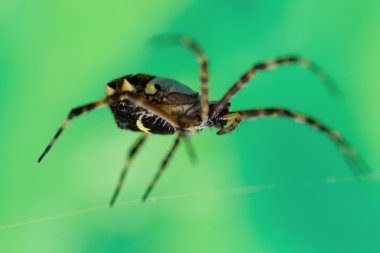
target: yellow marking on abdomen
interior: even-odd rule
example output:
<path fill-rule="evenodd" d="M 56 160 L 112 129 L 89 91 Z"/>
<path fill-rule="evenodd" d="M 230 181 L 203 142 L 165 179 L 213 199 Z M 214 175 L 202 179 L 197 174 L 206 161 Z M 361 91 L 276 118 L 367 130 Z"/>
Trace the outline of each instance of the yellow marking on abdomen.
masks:
<path fill-rule="evenodd" d="M 107 85 L 106 88 L 106 92 L 107 96 L 110 96 L 114 94 L 115 92 L 115 90 Z"/>
<path fill-rule="evenodd" d="M 129 82 L 126 78 L 123 79 L 122 88 L 121 86 L 122 91 L 131 92 L 135 91 L 134 90 L 134 86 L 130 83 Z"/>
<path fill-rule="evenodd" d="M 145 127 L 142 122 L 143 115 L 140 115 L 137 121 L 136 120 L 136 125 L 138 129 L 146 133 L 149 133 L 150 129 Z"/>
<path fill-rule="evenodd" d="M 145 91 L 146 94 L 153 95 L 157 93 L 158 91 L 155 86 L 154 84 L 150 83 L 149 82 L 146 86 Z"/>

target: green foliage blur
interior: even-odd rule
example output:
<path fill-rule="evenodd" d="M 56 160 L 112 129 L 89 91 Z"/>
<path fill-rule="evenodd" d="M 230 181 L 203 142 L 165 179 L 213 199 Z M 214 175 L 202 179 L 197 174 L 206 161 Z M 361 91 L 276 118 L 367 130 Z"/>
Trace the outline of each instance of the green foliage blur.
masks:
<path fill-rule="evenodd" d="M 315 1 L 203 1 L 199 0 L 123 1 L 88 1 L 0 0 L 0 123 L 0 197 L 1 203 L 0 226 L 11 224 L 107 204 L 115 186 L 127 150 L 138 137 L 136 133 L 118 130 L 108 108 L 102 108 L 74 120 L 41 164 L 36 160 L 69 111 L 74 107 L 103 98 L 105 85 L 111 79 L 127 74 L 139 72 L 174 78 L 199 90 L 197 61 L 190 51 L 180 46 L 155 50 L 148 42 L 152 36 L 165 33 L 177 33 L 191 36 L 200 43 L 210 59 L 210 100 L 219 99 L 237 78 L 254 63 L 291 53 L 295 53 L 313 59 L 335 78 L 344 95 L 332 98 L 315 77 L 302 68 L 291 66 L 260 74 L 232 101 L 234 110 L 278 106 L 309 114 L 341 132 L 362 154 L 375 169 L 380 163 L 376 152 L 380 147 L 378 103 L 380 91 L 379 79 L 380 57 L 380 2 L 372 0 L 362 1 L 325 0 Z M 152 193 L 152 197 L 199 193 L 258 185 L 275 184 L 273 189 L 256 193 L 187 198 L 109 209 L 6 229 L 0 229 L 0 252 L 93 252 L 327 252 L 380 252 L 380 189 L 378 181 L 355 181 L 332 184 L 323 183 L 328 176 L 343 177 L 352 175 L 339 152 L 328 138 L 311 128 L 281 118 L 244 122 L 235 133 L 217 137 L 214 130 L 206 130 L 191 139 L 199 158 L 197 165 L 191 164 L 182 145 Z M 173 136 L 153 136 L 136 157 L 119 201 L 135 200 L 140 198 L 173 140 Z"/>

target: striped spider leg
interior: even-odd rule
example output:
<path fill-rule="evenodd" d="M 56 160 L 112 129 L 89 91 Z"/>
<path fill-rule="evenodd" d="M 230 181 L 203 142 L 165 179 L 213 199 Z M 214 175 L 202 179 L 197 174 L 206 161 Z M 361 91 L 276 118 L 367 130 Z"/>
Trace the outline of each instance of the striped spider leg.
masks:
<path fill-rule="evenodd" d="M 354 148 L 352 148 L 344 138 L 337 132 L 326 126 L 320 122 L 306 115 L 288 110 L 283 108 L 260 108 L 262 109 L 243 110 L 235 112 L 232 112 L 226 115 L 223 115 L 219 117 L 221 120 L 225 120 L 231 124 L 227 127 L 217 132 L 218 135 L 226 134 L 236 129 L 239 123 L 246 120 L 252 120 L 261 118 L 276 117 L 286 117 L 297 122 L 306 124 L 310 126 L 315 128 L 328 136 L 334 143 L 338 145 L 339 149 L 343 155 L 345 159 L 352 171 L 355 176 L 362 176 L 368 174 L 370 171 L 370 169 L 365 162 L 361 158 Z"/>
<path fill-rule="evenodd" d="M 339 93 L 339 89 L 328 75 L 314 63 L 305 58 L 293 56 L 287 56 L 264 62 L 255 64 L 236 81 L 220 100 L 216 104 L 213 108 L 212 115 L 211 117 L 217 117 L 222 120 L 227 120 L 230 125 L 220 130 L 218 134 L 224 134 L 233 131 L 241 121 L 250 118 L 258 118 L 257 113 L 259 112 L 263 114 L 259 117 L 280 116 L 286 116 L 313 126 L 330 136 L 339 146 L 346 160 L 350 166 L 354 174 L 354 175 L 365 174 L 371 170 L 369 168 L 353 148 L 349 146 L 347 142 L 336 132 L 328 128 L 311 118 L 301 114 L 293 113 L 288 110 L 277 108 L 273 108 L 242 111 L 227 114 L 220 117 L 220 111 L 229 103 L 230 99 L 248 83 L 251 79 L 255 77 L 258 71 L 266 70 L 289 64 L 296 64 L 308 69 L 316 75 L 333 95 Z"/>
<path fill-rule="evenodd" d="M 123 168 L 121 172 L 115 189 L 110 202 L 110 207 L 113 206 L 119 194 L 124 182 L 126 175 L 129 170 L 132 160 L 138 151 L 146 140 L 150 134 L 144 132 L 137 141 L 132 147 L 129 152 L 124 164 Z M 163 171 L 164 170 L 174 151 L 178 145 L 180 140 L 183 140 L 189 156 L 192 162 L 196 162 L 196 156 L 193 148 L 187 136 L 186 138 L 178 136 L 175 141 L 168 154 L 164 159 L 157 172 L 154 178 L 150 184 L 143 197 L 142 200 L 145 201 L 156 182 Z"/>
<path fill-rule="evenodd" d="M 151 192 L 155 185 L 157 181 L 166 167 L 174 152 L 177 148 L 180 141 L 184 136 L 182 134 L 178 134 L 176 138 L 174 143 L 162 162 L 158 170 L 153 178 L 150 183 L 142 198 L 142 201 L 145 201 Z"/>
<path fill-rule="evenodd" d="M 208 58 L 197 43 L 189 37 L 180 35 L 173 35 L 160 35 L 153 38 L 153 41 L 158 44 L 164 45 L 175 44 L 183 44 L 194 52 L 196 56 L 199 63 L 200 68 L 199 72 L 201 87 L 201 114 L 202 122 L 208 121 L 209 103 L 208 99 L 209 81 Z"/>
<path fill-rule="evenodd" d="M 183 141 L 187 150 L 190 161 L 195 165 L 197 163 L 198 159 L 194 148 L 191 142 L 189 137 L 185 138 L 182 138 Z"/>
<path fill-rule="evenodd" d="M 137 104 L 153 112 L 157 115 L 164 119 L 171 124 L 178 127 L 179 125 L 176 118 L 159 108 L 159 107 L 152 104 L 143 97 L 138 96 L 130 92 L 124 92 L 117 94 L 115 94 L 99 101 L 87 104 L 83 106 L 72 109 L 65 120 L 52 139 L 41 155 L 38 159 L 38 162 L 41 162 L 42 160 L 49 151 L 64 130 L 74 117 L 80 116 L 82 114 L 88 112 L 92 110 L 97 109 L 115 102 L 124 98 L 127 98 Z"/>
<path fill-rule="evenodd" d="M 121 172 L 115 189 L 110 202 L 110 206 L 111 208 L 114 204 L 124 183 L 125 178 L 127 173 L 129 170 L 132 160 L 145 141 L 149 135 L 149 134 L 144 132 L 137 141 L 132 147 L 129 152 L 124 163 L 123 168 Z"/>
<path fill-rule="evenodd" d="M 338 88 L 330 77 L 320 68 L 316 64 L 305 58 L 294 56 L 284 56 L 286 57 L 281 57 L 261 63 L 255 64 L 247 71 L 242 75 L 238 81 L 233 84 L 233 85 L 217 103 L 213 109 L 212 116 L 216 116 L 240 89 L 242 89 L 249 81 L 255 77 L 257 72 L 272 69 L 277 67 L 291 64 L 295 64 L 303 67 L 308 69 L 316 75 L 322 82 L 331 94 L 337 94 L 340 92 Z"/>

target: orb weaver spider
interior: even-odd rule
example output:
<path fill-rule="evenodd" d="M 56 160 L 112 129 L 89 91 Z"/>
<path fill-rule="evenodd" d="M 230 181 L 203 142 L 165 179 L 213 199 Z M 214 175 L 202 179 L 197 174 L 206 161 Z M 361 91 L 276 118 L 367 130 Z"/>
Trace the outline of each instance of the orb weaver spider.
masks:
<path fill-rule="evenodd" d="M 171 158 L 179 143 L 183 140 L 191 155 L 193 151 L 188 141 L 188 137 L 206 128 L 214 128 L 218 129 L 217 135 L 222 135 L 233 131 L 242 121 L 270 117 L 287 117 L 297 122 L 306 124 L 317 129 L 332 139 L 339 146 L 355 176 L 365 175 L 369 170 L 352 147 L 345 141 L 339 133 L 329 128 L 320 122 L 306 115 L 283 108 L 266 108 L 230 111 L 230 100 L 259 72 L 290 64 L 298 65 L 308 69 L 316 75 L 333 93 L 337 89 L 325 73 L 316 64 L 305 58 L 294 56 L 281 57 L 268 61 L 255 64 L 244 73 L 230 88 L 219 101 L 208 101 L 208 81 L 209 77 L 207 57 L 196 43 L 190 38 L 183 36 L 167 36 L 170 42 L 184 45 L 193 51 L 197 57 L 200 67 L 200 73 L 201 95 L 179 82 L 169 78 L 164 78 L 147 74 L 133 74 L 120 77 L 109 82 L 106 86 L 106 98 L 72 109 L 63 123 L 37 161 L 41 162 L 44 157 L 73 118 L 90 111 L 108 105 L 113 113 L 116 123 L 120 129 L 142 132 L 141 136 L 129 152 L 110 202 L 110 207 L 114 204 L 123 184 L 132 160 L 150 134 L 172 135 L 178 133 L 174 143 L 165 157 L 143 196 L 142 201 L 146 200 Z"/>

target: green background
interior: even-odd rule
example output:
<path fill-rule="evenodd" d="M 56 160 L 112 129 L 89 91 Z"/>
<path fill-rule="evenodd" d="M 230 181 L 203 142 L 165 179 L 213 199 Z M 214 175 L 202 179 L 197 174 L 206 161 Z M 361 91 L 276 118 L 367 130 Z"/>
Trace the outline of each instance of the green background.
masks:
<path fill-rule="evenodd" d="M 351 141 L 375 169 L 380 163 L 377 153 L 380 141 L 378 104 L 380 91 L 379 77 L 380 61 L 380 1 L 362 1 L 325 0 L 317 1 L 107 1 L 84 1 L 0 0 L 0 118 L 1 122 L 0 141 L 0 226 L 31 220 L 108 203 L 120 171 L 127 148 L 139 137 L 136 133 L 121 131 L 116 127 L 109 109 L 103 108 L 76 119 L 65 132 L 43 162 L 37 165 L 38 157 L 71 108 L 103 98 L 105 85 L 109 80 L 125 74 L 142 72 L 174 78 L 199 90 L 197 61 L 188 49 L 177 47 L 154 50 L 147 43 L 153 35 L 165 33 L 185 34 L 197 39 L 208 55 L 211 63 L 210 98 L 219 99 L 232 83 L 253 63 L 289 53 L 298 53 L 316 61 L 334 77 L 345 95 L 337 99 L 331 98 L 316 78 L 302 68 L 288 67 L 261 74 L 233 99 L 233 109 L 244 109 L 268 106 L 281 106 L 312 115 L 338 130 Z M 0 230 L 0 252 L 380 252 L 380 189 L 378 181 L 354 181 L 331 184 L 323 183 L 327 176 L 346 177 L 350 172 L 339 153 L 329 139 L 311 128 L 283 119 L 269 119 L 243 123 L 237 131 L 225 136 L 216 136 L 215 130 L 206 130 L 191 138 L 200 159 L 195 167 L 190 162 L 182 145 L 153 192 L 152 197 L 198 193 L 274 183 L 274 189 L 251 194 L 234 194 L 227 196 L 196 197 L 108 209 L 60 219 Z M 139 199 L 173 140 L 173 136 L 153 136 L 137 156 L 119 201 Z"/>

